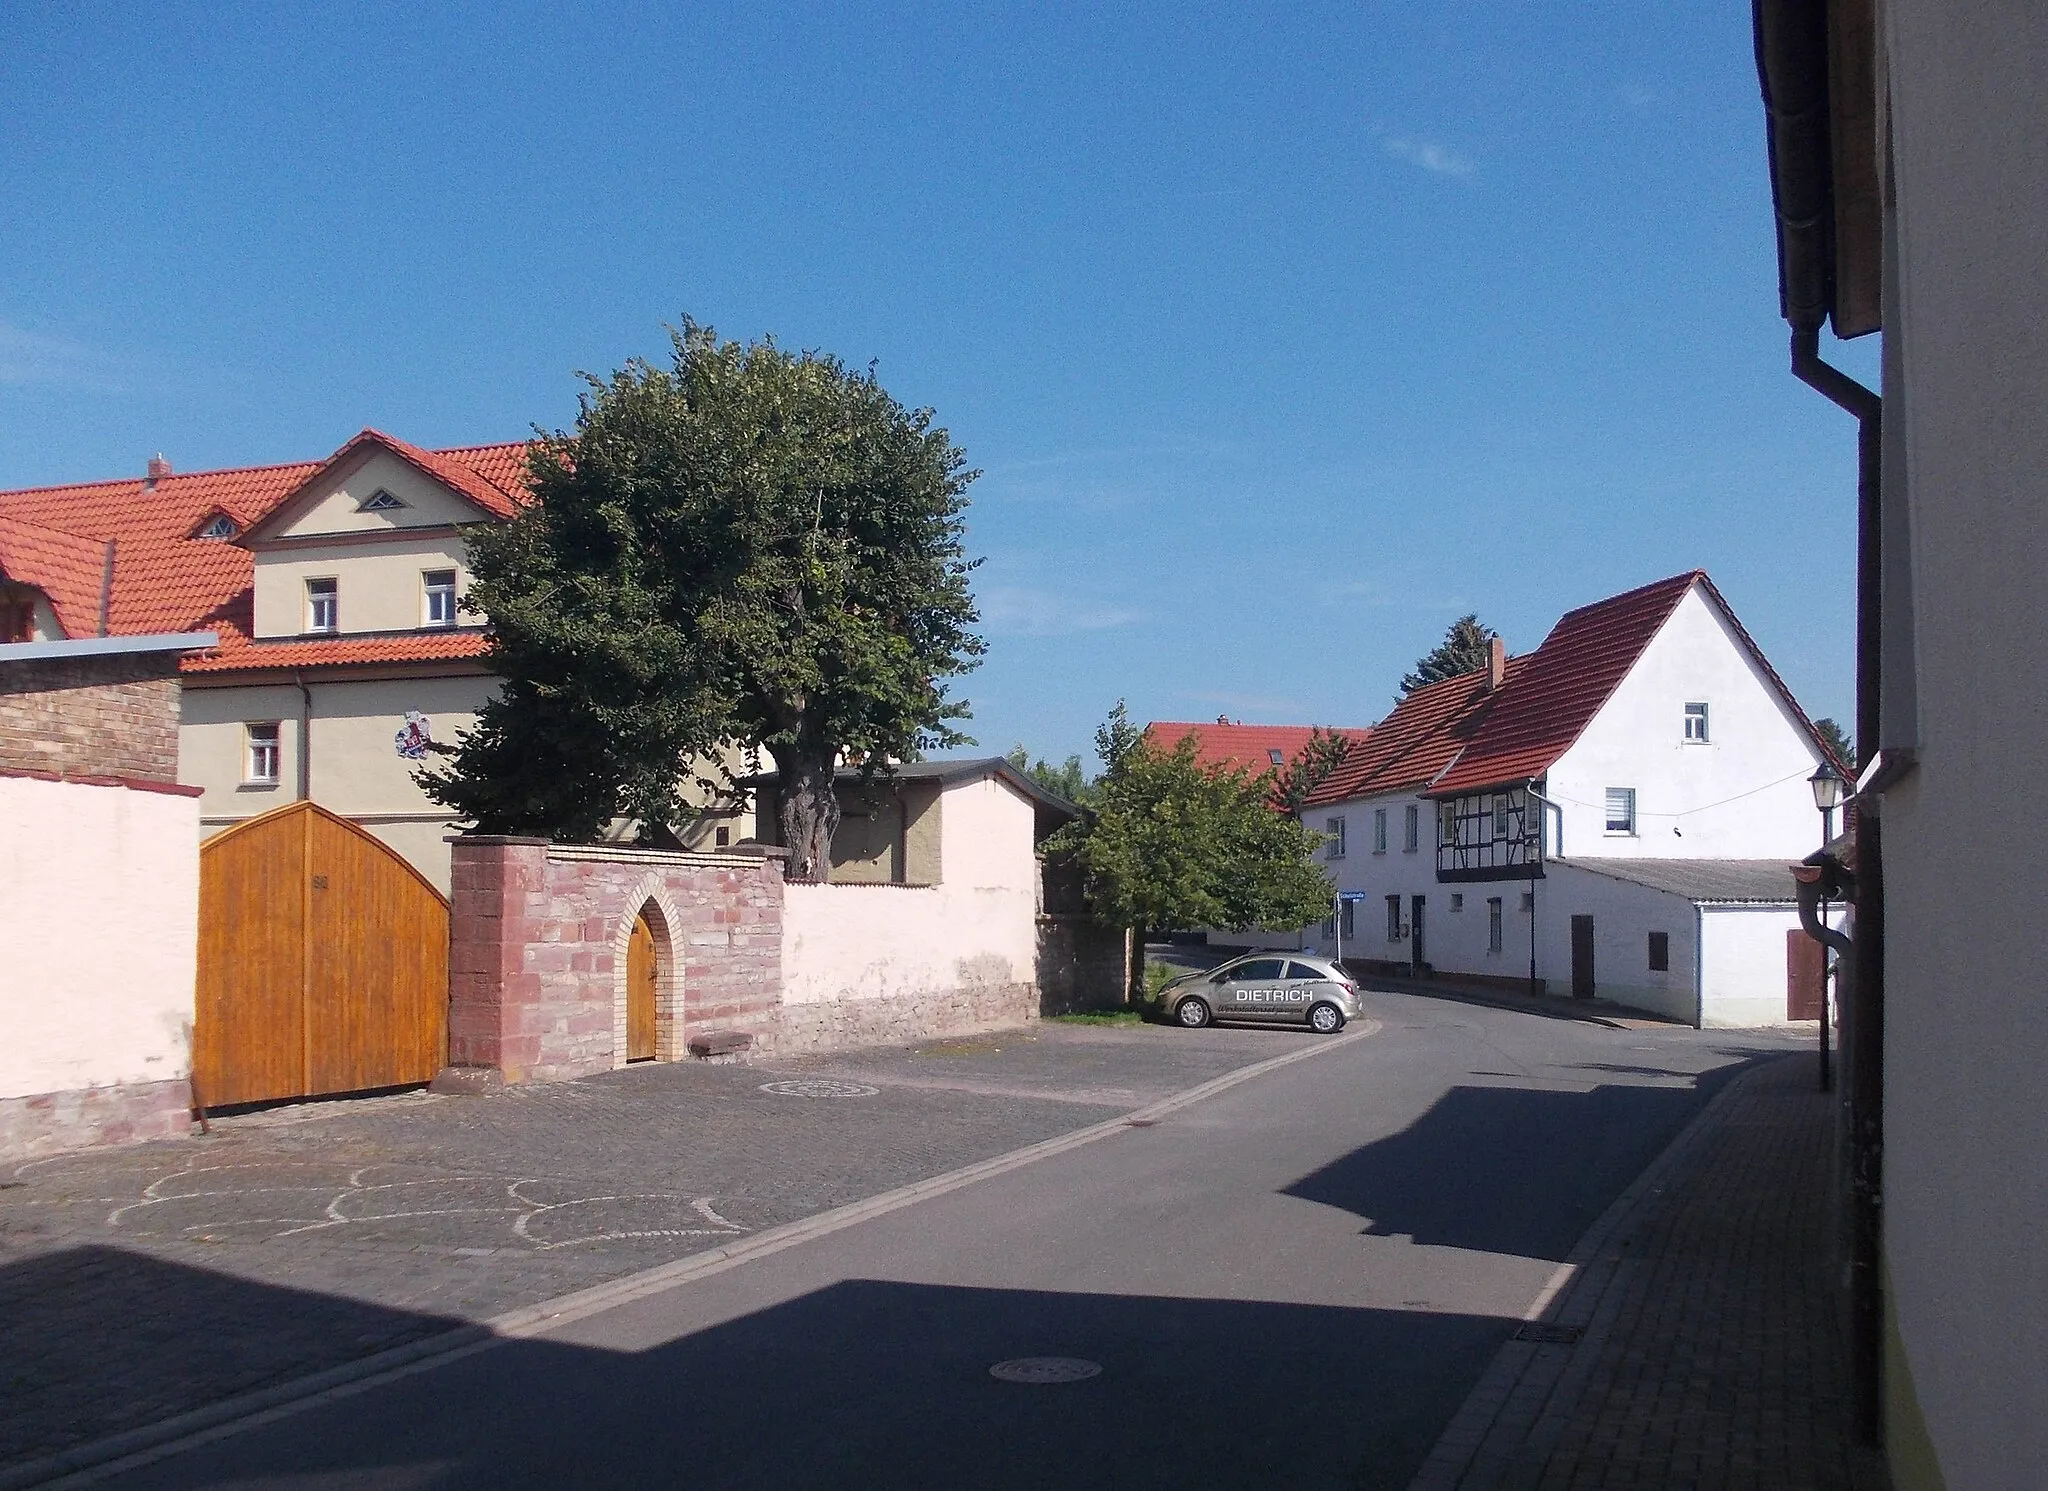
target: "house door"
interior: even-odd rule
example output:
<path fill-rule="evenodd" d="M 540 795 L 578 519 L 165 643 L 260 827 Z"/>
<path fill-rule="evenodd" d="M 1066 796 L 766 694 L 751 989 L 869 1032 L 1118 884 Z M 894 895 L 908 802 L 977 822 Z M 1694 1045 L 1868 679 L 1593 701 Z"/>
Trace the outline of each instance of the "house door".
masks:
<path fill-rule="evenodd" d="M 658 979 L 657 949 L 651 930 L 643 914 L 636 918 L 630 937 L 627 964 L 627 1061 L 650 1060 L 656 1058 L 656 991 Z"/>
<path fill-rule="evenodd" d="M 1594 943 L 1594 918 L 1589 915 L 1573 915 L 1570 921 L 1572 994 L 1574 998 L 1589 999 L 1595 997 Z"/>
<path fill-rule="evenodd" d="M 1787 931 L 1787 1019 L 1797 1021 L 1822 1019 L 1824 1014 L 1825 972 L 1825 947 L 1803 930 L 1793 929 Z"/>
<path fill-rule="evenodd" d="M 1419 974 L 1427 967 L 1425 944 L 1425 897 L 1416 894 L 1411 900 L 1410 926 L 1411 930 L 1411 958 L 1414 971 Z"/>

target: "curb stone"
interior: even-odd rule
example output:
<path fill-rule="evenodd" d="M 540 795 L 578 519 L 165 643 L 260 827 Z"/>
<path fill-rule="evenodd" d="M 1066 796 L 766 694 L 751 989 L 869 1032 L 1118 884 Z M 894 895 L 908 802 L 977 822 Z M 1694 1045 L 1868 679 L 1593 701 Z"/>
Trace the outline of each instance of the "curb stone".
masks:
<path fill-rule="evenodd" d="M 72 1491 L 220 1439 L 517 1341 L 731 1268 L 1109 1137 L 1133 1126 L 1145 1126 L 1266 1073 L 1370 1037 L 1383 1028 L 1378 1020 L 1360 1019 L 1343 1032 L 1236 1070 L 1113 1118 L 871 1197 L 748 1236 L 745 1240 L 699 1253 L 271 1387 L 243 1394 L 162 1421 L 0 1469 L 0 1491 Z"/>

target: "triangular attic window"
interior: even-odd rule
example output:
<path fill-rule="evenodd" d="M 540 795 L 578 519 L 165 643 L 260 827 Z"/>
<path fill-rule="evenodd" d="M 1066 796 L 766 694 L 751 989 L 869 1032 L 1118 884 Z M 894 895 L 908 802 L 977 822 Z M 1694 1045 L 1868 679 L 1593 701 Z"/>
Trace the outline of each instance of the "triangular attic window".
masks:
<path fill-rule="evenodd" d="M 378 512 L 404 509 L 408 505 L 386 490 L 380 489 L 359 503 L 357 511 L 362 512 Z"/>
<path fill-rule="evenodd" d="M 224 512 L 216 512 L 196 530 L 196 537 L 207 539 L 232 539 L 239 533 L 239 526 L 231 516 Z"/>

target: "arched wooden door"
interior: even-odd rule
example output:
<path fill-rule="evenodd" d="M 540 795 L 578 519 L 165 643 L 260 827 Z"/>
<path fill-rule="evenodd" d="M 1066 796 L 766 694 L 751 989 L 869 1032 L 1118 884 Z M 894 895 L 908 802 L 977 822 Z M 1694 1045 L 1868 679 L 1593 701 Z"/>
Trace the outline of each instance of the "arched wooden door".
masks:
<path fill-rule="evenodd" d="M 403 859 L 366 831 L 306 801 L 268 812 L 209 840 L 201 847 L 199 964 L 193 1049 L 193 1078 L 198 1102 L 213 1106 L 428 1082 L 446 1059 L 448 903 Z"/>
<path fill-rule="evenodd" d="M 656 994 L 658 983 L 658 958 L 655 940 L 645 914 L 636 916 L 629 942 L 627 965 L 627 1061 L 655 1059 L 657 1052 Z"/>

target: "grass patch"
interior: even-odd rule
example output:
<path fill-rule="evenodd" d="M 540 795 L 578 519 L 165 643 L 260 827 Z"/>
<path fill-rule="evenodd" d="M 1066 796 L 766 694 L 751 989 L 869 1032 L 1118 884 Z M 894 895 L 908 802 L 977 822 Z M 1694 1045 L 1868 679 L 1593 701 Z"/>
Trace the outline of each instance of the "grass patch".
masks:
<path fill-rule="evenodd" d="M 1047 1017 L 1048 1021 L 1056 1023 L 1097 1026 L 1135 1026 L 1145 1023 L 1143 1016 L 1136 1010 L 1121 1009 L 1115 1010 L 1074 1013 Z"/>

